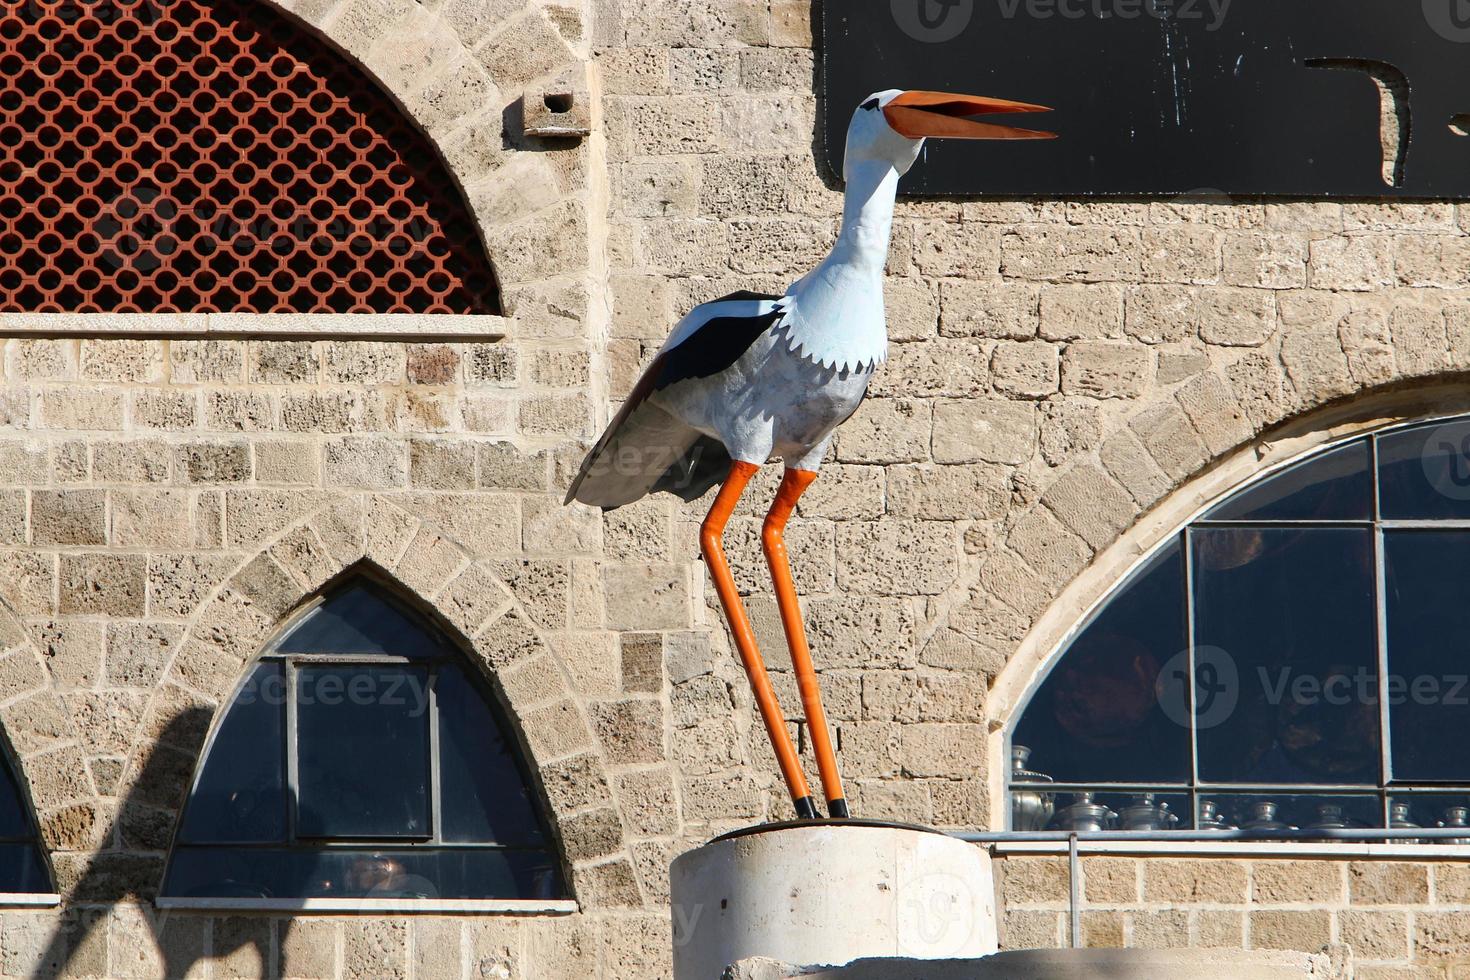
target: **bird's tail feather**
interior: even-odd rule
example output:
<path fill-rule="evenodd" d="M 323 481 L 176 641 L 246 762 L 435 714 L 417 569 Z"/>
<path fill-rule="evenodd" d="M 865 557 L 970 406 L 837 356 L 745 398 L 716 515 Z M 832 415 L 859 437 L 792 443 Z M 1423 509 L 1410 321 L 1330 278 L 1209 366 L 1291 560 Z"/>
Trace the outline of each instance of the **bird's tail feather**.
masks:
<path fill-rule="evenodd" d="M 643 401 L 615 420 L 596 447 L 589 453 L 568 492 L 566 502 L 577 501 L 608 510 L 634 502 L 651 493 L 669 492 L 687 501 L 696 499 L 727 475 L 731 460 L 722 444 L 697 431 L 651 402 Z"/>

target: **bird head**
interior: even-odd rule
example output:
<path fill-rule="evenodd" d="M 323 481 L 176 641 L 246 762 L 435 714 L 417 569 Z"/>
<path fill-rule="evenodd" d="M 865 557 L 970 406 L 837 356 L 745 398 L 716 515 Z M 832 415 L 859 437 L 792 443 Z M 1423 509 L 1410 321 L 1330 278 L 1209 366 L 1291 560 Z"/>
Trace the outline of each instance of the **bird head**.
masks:
<path fill-rule="evenodd" d="M 979 140 L 1054 139 L 1056 134 L 983 122 L 973 118 L 980 115 L 1050 111 L 1047 107 L 1006 100 L 928 91 L 887 90 L 876 93 L 862 103 L 854 114 L 848 133 L 846 159 L 848 165 L 860 161 L 878 161 L 890 164 L 901 174 L 906 173 L 917 159 L 926 138 Z"/>

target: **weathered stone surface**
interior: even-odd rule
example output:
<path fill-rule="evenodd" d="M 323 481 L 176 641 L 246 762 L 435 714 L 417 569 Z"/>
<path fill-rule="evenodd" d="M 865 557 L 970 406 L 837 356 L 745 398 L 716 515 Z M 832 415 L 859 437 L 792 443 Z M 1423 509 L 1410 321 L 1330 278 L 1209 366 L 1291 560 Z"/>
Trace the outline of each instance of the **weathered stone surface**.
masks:
<path fill-rule="evenodd" d="M 1118 286 L 1043 286 L 1040 293 L 1040 337 L 1052 341 L 1092 340 L 1121 337 L 1123 329 L 1123 292 Z"/>
<path fill-rule="evenodd" d="M 1144 391 L 1153 368 L 1153 359 L 1148 350 L 1136 346 L 1118 343 L 1086 341 L 1074 343 L 1067 348 L 1062 359 L 1062 391 L 1067 394 L 1106 398 L 1135 398 Z"/>
<path fill-rule="evenodd" d="M 1037 336 L 1040 320 L 1040 291 L 1038 287 L 1024 284 L 958 279 L 944 279 L 941 284 L 942 311 L 939 330 L 943 335 L 1024 340 Z"/>
<path fill-rule="evenodd" d="M 870 463 L 883 464 L 918 461 L 928 458 L 931 426 L 931 411 L 929 403 L 906 399 L 870 399 L 864 403 L 840 431 L 836 440 L 836 457 L 844 463 Z"/>
<path fill-rule="evenodd" d="M 60 612 L 66 613 L 140 616 L 144 614 L 146 601 L 146 559 L 141 555 L 91 553 L 87 554 L 63 554 L 59 560 Z"/>
<path fill-rule="evenodd" d="M 1057 347 L 1049 343 L 1021 343 L 1010 341 L 1003 341 L 996 345 L 991 362 L 992 384 L 997 392 L 1019 398 L 1043 398 L 1056 392 L 1060 383 L 1060 361 Z"/>
<path fill-rule="evenodd" d="M 38 491 L 32 493 L 32 525 L 34 542 L 39 545 L 100 545 L 106 543 L 107 528 L 106 517 L 106 496 L 102 491 L 84 490 Z"/>
<path fill-rule="evenodd" d="M 1166 404 L 1146 410 L 1135 417 L 1131 424 L 1133 432 L 1166 475 L 1176 482 L 1191 474 L 1206 458 L 1206 450 L 1198 435 L 1180 408 Z"/>
<path fill-rule="evenodd" d="M 1210 373 L 1203 373 L 1182 387 L 1175 398 L 1213 456 L 1222 455 L 1250 438 L 1253 433 L 1244 408 L 1239 405 L 1231 391 L 1219 377 Z"/>
<path fill-rule="evenodd" d="M 921 465 L 891 467 L 888 474 L 887 511 L 891 516 L 927 520 L 996 519 L 1002 517 L 1010 501 L 1010 471 L 1004 467 L 986 464 L 962 466 Z"/>
<path fill-rule="evenodd" d="M 660 762 L 664 757 L 661 707 L 657 700 L 632 699 L 620 701 L 595 703 L 590 707 L 594 730 L 610 761 L 616 764 L 647 763 Z"/>
<path fill-rule="evenodd" d="M 1384 905 L 1426 904 L 1429 899 L 1429 866 L 1423 864 L 1354 862 L 1348 866 L 1347 874 L 1350 902 L 1355 905 Z"/>
<path fill-rule="evenodd" d="M 1082 537 L 1096 550 L 1103 547 L 1132 522 L 1138 510 L 1123 488 L 1095 466 L 1081 464 L 1059 480 L 1041 499 L 1065 524 Z"/>
<path fill-rule="evenodd" d="M 637 630 L 679 628 L 687 625 L 689 618 L 688 575 L 685 568 L 675 565 L 617 565 L 603 569 L 602 580 L 606 597 L 608 624 L 616 628 Z"/>
<path fill-rule="evenodd" d="M 964 463 L 985 462 L 1017 465 L 1029 459 L 1036 449 L 1038 423 L 1034 407 L 1023 403 L 992 399 L 977 399 L 965 401 L 940 401 L 935 404 L 933 444 L 934 460 L 941 463 Z"/>
<path fill-rule="evenodd" d="M 1271 910 L 1251 912 L 1249 918 L 1252 948 L 1263 949 L 1298 950 L 1305 952 L 1318 952 L 1330 942 L 1332 937 L 1331 914 L 1325 910 Z"/>
<path fill-rule="evenodd" d="M 1239 902 L 1244 900 L 1247 889 L 1246 867 L 1238 863 L 1203 860 L 1160 860 L 1148 860 L 1143 865 L 1143 895 L 1145 901 L 1183 903 L 1203 901 L 1212 902 Z"/>
<path fill-rule="evenodd" d="M 1262 904 L 1310 903 L 1335 904 L 1342 902 L 1344 883 L 1341 865 L 1329 862 L 1313 862 L 1264 861 L 1252 863 L 1252 899 Z"/>

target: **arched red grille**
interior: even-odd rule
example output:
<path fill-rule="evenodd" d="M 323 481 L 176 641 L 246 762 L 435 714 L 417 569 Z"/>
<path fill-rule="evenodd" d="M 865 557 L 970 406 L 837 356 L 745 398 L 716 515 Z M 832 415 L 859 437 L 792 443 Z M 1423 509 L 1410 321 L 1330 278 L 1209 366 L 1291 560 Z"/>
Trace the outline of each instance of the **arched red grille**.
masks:
<path fill-rule="evenodd" d="M 433 148 L 359 68 L 260 0 L 0 0 L 0 311 L 157 312 L 500 312 L 497 282 L 465 206 Z"/>

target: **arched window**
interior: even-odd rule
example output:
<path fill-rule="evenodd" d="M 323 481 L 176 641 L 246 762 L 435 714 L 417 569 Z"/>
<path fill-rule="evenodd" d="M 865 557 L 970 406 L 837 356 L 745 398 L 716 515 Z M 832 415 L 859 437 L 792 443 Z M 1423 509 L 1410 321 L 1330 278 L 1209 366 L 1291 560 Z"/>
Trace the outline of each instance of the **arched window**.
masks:
<path fill-rule="evenodd" d="M 517 748 L 491 695 L 457 646 L 424 619 L 393 600 L 380 586 L 357 580 L 300 615 L 251 667 L 209 738 L 181 818 L 161 893 L 162 898 L 257 900 L 306 899 L 561 899 L 567 895 L 556 849 Z"/>
<path fill-rule="evenodd" d="M 0 312 L 258 312 L 499 313 L 498 287 L 468 208 L 433 147 L 359 67 L 268 3 L 251 0 L 0 0 Z"/>
<path fill-rule="evenodd" d="M 1394 429 L 1329 447 L 1241 489 L 1216 504 L 1156 550 L 1072 634 L 1010 730 L 1011 829 L 1283 829 L 1466 826 L 1470 819 L 1470 489 L 1470 417 Z"/>

